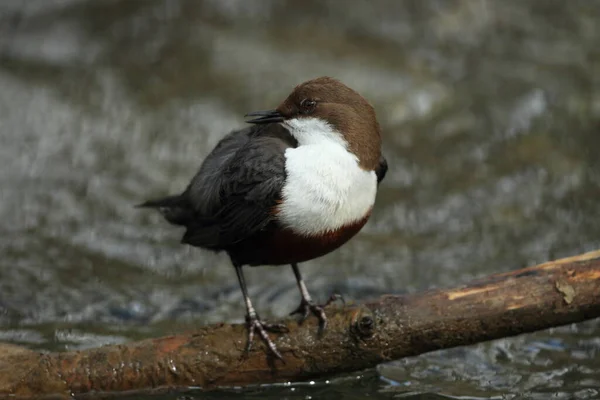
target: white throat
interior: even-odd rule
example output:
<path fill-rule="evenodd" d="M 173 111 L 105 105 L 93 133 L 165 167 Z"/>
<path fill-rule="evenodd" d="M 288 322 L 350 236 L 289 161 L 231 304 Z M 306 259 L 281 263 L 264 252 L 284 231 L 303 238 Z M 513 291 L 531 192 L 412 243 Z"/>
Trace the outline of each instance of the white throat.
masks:
<path fill-rule="evenodd" d="M 337 145 L 347 149 L 348 145 L 347 141 L 343 138 L 342 134 L 336 130 L 333 126 L 323 119 L 317 118 L 296 118 L 285 121 L 283 125 L 289 130 L 291 135 L 294 136 L 300 146 L 305 145 Z"/>
<path fill-rule="evenodd" d="M 298 141 L 298 147 L 287 149 L 285 154 L 287 179 L 282 192 L 283 200 L 278 216 L 283 224 L 297 233 L 308 236 L 320 234 L 338 229 L 363 219 L 370 211 L 374 203 L 377 189 L 377 179 L 374 171 L 365 171 L 359 166 L 358 157 L 348 150 L 348 144 L 341 134 L 331 125 L 322 119 L 314 118 L 297 118 L 282 123 Z"/>

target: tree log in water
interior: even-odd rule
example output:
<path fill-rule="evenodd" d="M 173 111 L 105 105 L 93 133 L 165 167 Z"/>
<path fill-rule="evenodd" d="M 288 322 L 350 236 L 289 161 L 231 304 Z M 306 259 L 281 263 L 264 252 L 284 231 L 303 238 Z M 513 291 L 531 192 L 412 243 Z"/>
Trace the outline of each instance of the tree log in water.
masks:
<path fill-rule="evenodd" d="M 215 387 L 301 380 L 372 367 L 379 363 L 436 350 L 475 343 L 600 317 L 600 250 L 586 254 L 480 279 L 460 288 L 428 291 L 409 295 L 387 295 L 363 305 L 328 308 L 329 322 L 326 332 L 319 338 L 315 319 L 311 318 L 300 327 L 295 321 L 287 321 L 289 334 L 272 335 L 286 362 L 272 358 L 259 340 L 255 340 L 254 348 L 247 356 L 243 356 L 246 336 L 245 326 L 222 324 L 204 327 L 192 333 L 74 352 L 43 354 L 10 345 L 0 346 L 0 395 L 27 398 L 47 395 L 70 396 L 97 393 L 195 386 L 207 389 Z"/>

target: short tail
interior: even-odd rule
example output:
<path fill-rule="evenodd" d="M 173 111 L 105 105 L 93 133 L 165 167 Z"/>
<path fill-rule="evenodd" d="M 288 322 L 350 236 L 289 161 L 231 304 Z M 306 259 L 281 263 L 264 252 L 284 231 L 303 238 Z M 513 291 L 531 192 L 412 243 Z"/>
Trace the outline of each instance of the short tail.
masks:
<path fill-rule="evenodd" d="M 171 207 L 175 207 L 179 206 L 182 202 L 181 195 L 175 195 L 164 198 L 160 199 L 150 200 L 140 204 L 135 205 L 135 208 L 152 208 Z"/>
<path fill-rule="evenodd" d="M 156 208 L 168 222 L 177 225 L 182 225 L 187 226 L 193 219 L 193 210 L 186 198 L 180 195 L 176 195 L 160 199 L 150 200 L 135 206 L 137 208 Z"/>

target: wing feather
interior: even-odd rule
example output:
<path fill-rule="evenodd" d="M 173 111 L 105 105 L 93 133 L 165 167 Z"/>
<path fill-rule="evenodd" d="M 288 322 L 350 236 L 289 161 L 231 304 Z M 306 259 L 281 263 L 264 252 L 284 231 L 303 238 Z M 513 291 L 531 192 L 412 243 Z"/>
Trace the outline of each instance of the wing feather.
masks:
<path fill-rule="evenodd" d="M 286 130 L 278 125 L 271 125 L 267 132 L 261 132 L 245 141 L 232 152 L 227 153 L 227 160 L 219 162 L 207 159 L 197 178 L 190 185 L 187 190 L 190 203 L 197 209 L 196 217 L 189 225 L 182 242 L 197 246 L 211 248 L 216 250 L 224 249 L 253 235 L 267 227 L 274 219 L 273 209 L 281 198 L 281 193 L 285 180 L 285 149 L 294 145 Z M 204 166 L 207 162 L 212 163 L 209 168 Z"/>

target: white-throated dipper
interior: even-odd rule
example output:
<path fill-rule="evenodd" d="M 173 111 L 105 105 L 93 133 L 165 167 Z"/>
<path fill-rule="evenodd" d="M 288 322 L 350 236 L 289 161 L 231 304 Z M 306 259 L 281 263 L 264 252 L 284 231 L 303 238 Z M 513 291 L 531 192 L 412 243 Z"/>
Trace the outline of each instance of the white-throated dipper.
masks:
<path fill-rule="evenodd" d="M 254 126 L 232 132 L 222 139 L 204 161 L 198 172 L 182 194 L 144 203 L 139 206 L 157 208 L 170 223 L 187 227 L 181 243 L 228 254 L 236 271 L 247 309 L 248 340 L 246 350 L 250 349 L 256 331 L 278 358 L 282 358 L 266 331 L 283 331 L 283 326 L 267 324 L 261 321 L 250 300 L 242 271 L 242 266 L 277 265 L 291 264 L 302 298 L 300 305 L 292 314 L 300 313 L 303 321 L 311 311 L 319 320 L 320 330 L 324 329 L 327 321 L 323 308 L 313 302 L 298 269 L 298 263 L 322 256 L 340 247 L 358 232 L 367 222 L 375 201 L 378 184 L 387 173 L 387 163 L 381 152 L 380 129 L 374 109 L 362 96 L 336 79 L 323 77 L 302 83 L 274 110 L 250 112 L 247 116 L 256 118 L 246 121 Z"/>

